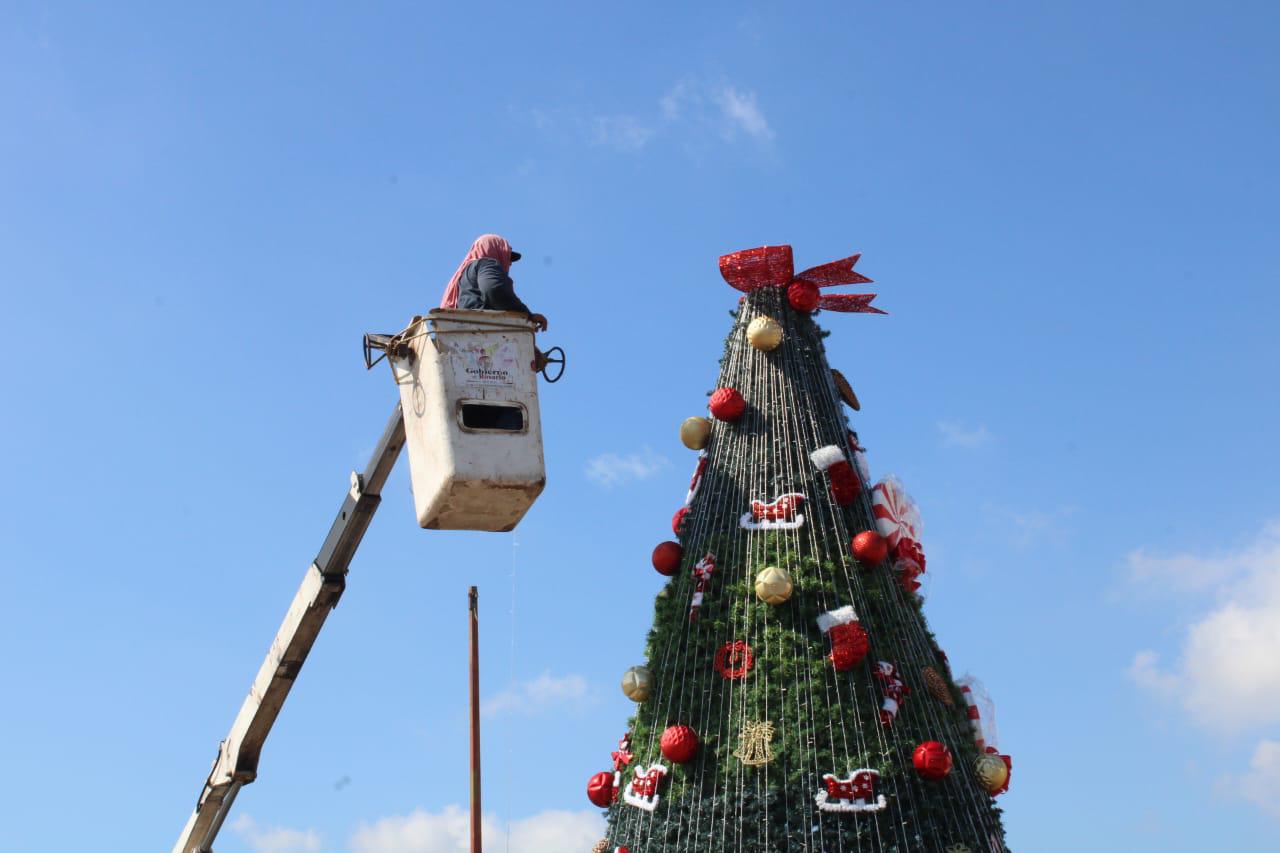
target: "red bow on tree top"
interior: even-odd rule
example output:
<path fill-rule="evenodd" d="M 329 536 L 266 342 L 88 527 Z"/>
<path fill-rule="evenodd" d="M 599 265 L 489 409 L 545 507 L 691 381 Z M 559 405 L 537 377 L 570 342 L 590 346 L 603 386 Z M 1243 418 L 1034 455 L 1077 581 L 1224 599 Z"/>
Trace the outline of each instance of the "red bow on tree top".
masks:
<path fill-rule="evenodd" d="M 787 288 L 800 281 L 819 288 L 845 284 L 870 283 L 871 279 L 852 270 L 860 257 L 859 253 L 846 258 L 807 269 L 795 275 L 791 245 L 758 247 L 721 256 L 719 263 L 722 276 L 730 286 L 747 293 L 766 287 Z M 816 307 L 839 312 L 884 314 L 888 313 L 869 305 L 877 294 L 846 294 L 821 296 Z"/>

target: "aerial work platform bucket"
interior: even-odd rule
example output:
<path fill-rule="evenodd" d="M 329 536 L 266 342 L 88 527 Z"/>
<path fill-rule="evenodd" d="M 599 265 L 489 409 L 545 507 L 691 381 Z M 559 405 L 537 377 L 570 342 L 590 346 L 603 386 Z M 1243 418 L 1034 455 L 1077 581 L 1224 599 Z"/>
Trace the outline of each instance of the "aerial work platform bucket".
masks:
<path fill-rule="evenodd" d="M 523 313 L 435 309 L 425 317 L 418 316 L 394 340 L 400 345 L 388 348 L 388 357 L 400 391 L 414 500 L 419 523 L 423 528 L 508 531 L 515 527 L 545 487 L 545 470 L 535 363 L 534 328 Z"/>

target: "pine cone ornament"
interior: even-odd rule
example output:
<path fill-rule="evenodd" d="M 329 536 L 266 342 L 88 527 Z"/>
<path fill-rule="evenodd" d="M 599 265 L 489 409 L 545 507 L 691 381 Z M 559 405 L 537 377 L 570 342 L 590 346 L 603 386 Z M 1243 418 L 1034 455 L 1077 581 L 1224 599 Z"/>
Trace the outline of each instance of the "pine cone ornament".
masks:
<path fill-rule="evenodd" d="M 954 706 L 954 700 L 944 678 L 932 667 L 927 666 L 922 669 L 922 675 L 928 692 L 938 701 L 949 707 Z"/>

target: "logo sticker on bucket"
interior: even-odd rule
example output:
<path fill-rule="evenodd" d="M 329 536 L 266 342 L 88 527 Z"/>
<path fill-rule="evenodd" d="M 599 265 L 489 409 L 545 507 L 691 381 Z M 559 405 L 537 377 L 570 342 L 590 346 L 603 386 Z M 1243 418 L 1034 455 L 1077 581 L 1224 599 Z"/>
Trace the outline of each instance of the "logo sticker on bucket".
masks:
<path fill-rule="evenodd" d="M 454 362 L 458 380 L 460 384 L 484 386 L 509 386 L 515 384 L 515 373 L 518 360 L 519 348 L 515 342 L 508 340 L 487 343 L 468 343 L 455 350 L 461 358 Z"/>

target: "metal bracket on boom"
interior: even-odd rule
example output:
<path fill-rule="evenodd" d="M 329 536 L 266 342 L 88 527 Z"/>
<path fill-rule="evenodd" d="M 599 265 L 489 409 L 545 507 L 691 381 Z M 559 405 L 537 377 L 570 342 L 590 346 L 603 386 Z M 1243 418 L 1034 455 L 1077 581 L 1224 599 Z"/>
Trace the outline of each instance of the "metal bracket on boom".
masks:
<path fill-rule="evenodd" d="M 262 747 L 327 617 L 343 593 L 349 564 L 381 500 L 381 491 L 405 443 L 405 431 L 401 409 L 398 403 L 363 473 L 351 474 L 351 485 L 319 552 L 309 568 L 226 739 L 221 742 L 213 767 L 173 853 L 211 853 L 213 843 L 241 787 L 254 781 Z"/>

